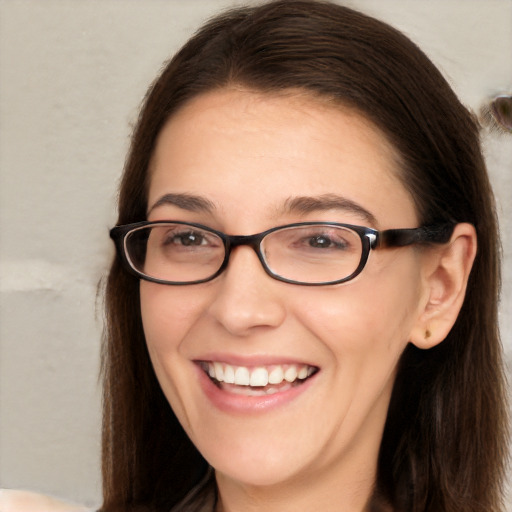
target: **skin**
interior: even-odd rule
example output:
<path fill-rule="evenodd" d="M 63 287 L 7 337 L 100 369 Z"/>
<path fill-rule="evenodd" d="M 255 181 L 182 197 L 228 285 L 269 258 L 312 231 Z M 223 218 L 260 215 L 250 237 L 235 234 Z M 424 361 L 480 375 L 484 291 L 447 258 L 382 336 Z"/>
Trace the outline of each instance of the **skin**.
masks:
<path fill-rule="evenodd" d="M 141 311 L 149 352 L 162 389 L 191 440 L 215 469 L 220 496 L 219 511 L 339 510 L 340 502 L 346 512 L 365 510 L 375 481 L 376 462 L 398 359 L 410 340 L 425 347 L 437 343 L 456 317 L 476 245 L 468 227 L 449 252 L 408 247 L 373 251 L 363 272 L 354 280 L 343 285 L 308 287 L 279 282 L 266 275 L 253 250 L 244 246 L 233 251 L 227 271 L 211 282 L 186 286 L 167 286 L 141 281 Z M 360 115 L 299 93 L 278 96 L 264 95 L 241 89 L 230 88 L 198 96 L 173 116 L 162 130 L 152 159 L 148 219 L 199 222 L 229 234 L 253 234 L 281 224 L 304 221 L 333 221 L 364 225 L 378 229 L 417 227 L 418 221 L 413 201 L 398 177 L 398 158 L 384 136 Z M 319 372 L 296 398 L 272 409 L 242 413 L 221 411 L 206 397 L 199 383 L 197 361 L 215 357 L 259 361 L 270 357 L 283 362 L 301 362 L 319 367 Z M 305 196 L 323 197 L 334 192 L 364 208 L 370 215 L 344 208 L 328 207 L 306 212 L 285 209 L 288 199 Z M 211 211 L 165 203 L 154 206 L 165 193 L 192 194 L 206 199 L 212 207 Z M 441 262 L 458 258 L 467 264 L 453 279 Z M 454 312 L 444 325 L 434 323 L 448 298 Z M 426 321 L 434 334 L 425 339 Z"/>

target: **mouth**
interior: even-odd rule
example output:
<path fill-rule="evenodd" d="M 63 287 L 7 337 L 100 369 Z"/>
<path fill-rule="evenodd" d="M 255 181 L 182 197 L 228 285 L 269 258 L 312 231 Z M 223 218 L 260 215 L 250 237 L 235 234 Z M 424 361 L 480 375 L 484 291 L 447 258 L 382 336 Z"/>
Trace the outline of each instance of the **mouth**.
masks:
<path fill-rule="evenodd" d="M 288 364 L 250 367 L 242 366 L 236 366 L 217 361 L 198 361 L 199 366 L 214 384 L 218 388 L 231 393 L 248 396 L 261 396 L 270 395 L 286 391 L 294 387 L 300 386 L 319 371 L 317 367 L 305 364 Z"/>

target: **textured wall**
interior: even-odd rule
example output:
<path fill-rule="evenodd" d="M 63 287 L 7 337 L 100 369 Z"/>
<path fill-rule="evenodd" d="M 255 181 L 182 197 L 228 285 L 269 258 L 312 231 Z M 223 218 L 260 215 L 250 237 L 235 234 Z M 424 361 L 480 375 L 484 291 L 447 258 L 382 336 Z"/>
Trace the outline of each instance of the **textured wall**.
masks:
<path fill-rule="evenodd" d="M 223 6 L 234 4 L 226 0 L 88 0 L 0 0 L 0 413 L 0 486 L 35 489 L 92 504 L 99 501 L 99 415 L 100 393 L 97 383 L 102 301 L 96 298 L 97 286 L 113 254 L 107 231 L 114 222 L 115 191 L 137 108 L 148 85 L 170 54 L 189 36 L 199 23 Z M 477 110 L 489 94 L 512 87 L 512 3 L 508 0 L 353 0 L 351 4 L 393 23 L 420 44 L 444 72 L 466 104 Z M 485 135 L 485 148 L 502 220 L 506 263 L 501 318 L 508 358 L 512 356 L 512 136 Z"/>

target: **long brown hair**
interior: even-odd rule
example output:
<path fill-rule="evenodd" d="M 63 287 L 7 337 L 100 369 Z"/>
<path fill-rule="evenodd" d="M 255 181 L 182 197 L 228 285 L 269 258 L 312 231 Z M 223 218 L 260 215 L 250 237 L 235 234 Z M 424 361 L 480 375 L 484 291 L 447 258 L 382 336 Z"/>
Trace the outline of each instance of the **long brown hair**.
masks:
<path fill-rule="evenodd" d="M 322 1 L 280 0 L 256 7 L 235 9 L 211 20 L 196 33 L 167 65 L 147 94 L 133 137 L 120 189 L 118 224 L 145 220 L 148 185 L 148 168 L 158 134 L 171 115 L 192 98 L 204 92 L 234 84 L 266 93 L 301 89 L 317 97 L 355 109 L 382 130 L 401 156 L 401 179 L 413 197 L 422 223 L 452 220 L 475 224 L 478 240 L 478 253 L 469 280 L 466 298 L 457 321 L 447 338 L 437 347 L 424 352 L 409 345 L 401 358 L 381 447 L 372 511 L 391 509 L 397 512 L 496 512 L 501 510 L 501 494 L 507 447 L 507 425 L 503 368 L 497 318 L 497 302 L 500 279 L 498 232 L 493 197 L 480 148 L 477 121 L 462 105 L 437 69 L 413 42 L 390 26 L 348 8 Z M 111 267 L 106 289 L 106 327 L 103 351 L 104 403 L 103 453 L 104 511 L 169 510 L 205 475 L 207 464 L 188 439 L 160 389 L 149 360 L 142 329 L 138 280 L 124 272 L 117 257 Z"/>

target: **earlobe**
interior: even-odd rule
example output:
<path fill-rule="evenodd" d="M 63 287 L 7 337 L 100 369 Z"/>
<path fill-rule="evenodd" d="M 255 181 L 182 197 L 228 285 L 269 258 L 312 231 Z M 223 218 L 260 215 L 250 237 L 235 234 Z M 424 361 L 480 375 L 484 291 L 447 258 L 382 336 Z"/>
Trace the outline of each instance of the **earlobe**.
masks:
<path fill-rule="evenodd" d="M 410 341 L 419 348 L 426 349 L 433 347 L 444 340 L 453 326 L 461 309 L 464 300 L 467 284 L 476 253 L 477 247 L 476 231 L 473 225 L 466 223 L 461 223 L 456 225 L 450 241 L 442 246 L 425 250 L 423 266 L 423 299 L 416 324 L 411 332 Z"/>

